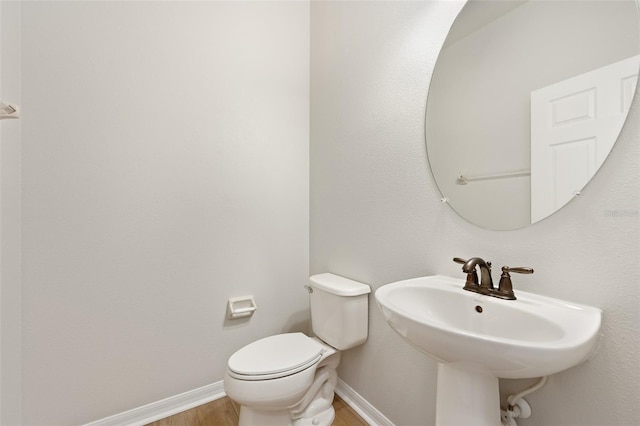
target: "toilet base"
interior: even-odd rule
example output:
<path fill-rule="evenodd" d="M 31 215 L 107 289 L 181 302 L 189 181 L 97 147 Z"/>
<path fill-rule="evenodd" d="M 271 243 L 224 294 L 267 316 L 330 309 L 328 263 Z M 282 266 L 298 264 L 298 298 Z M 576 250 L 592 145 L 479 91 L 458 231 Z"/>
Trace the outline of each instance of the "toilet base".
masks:
<path fill-rule="evenodd" d="M 313 417 L 301 418 L 293 420 L 290 411 L 275 411 L 259 410 L 245 406 L 241 406 L 238 426 L 254 426 L 258 425 L 263 426 L 330 426 L 335 418 L 335 411 L 332 405 L 326 410 L 315 415 Z"/>
<path fill-rule="evenodd" d="M 271 411 L 254 409 L 254 408 L 246 406 L 241 406 L 240 409 L 238 426 L 254 426 L 258 425 L 265 426 L 273 426 L 292 425 L 292 420 L 289 411 Z"/>
<path fill-rule="evenodd" d="M 291 417 L 291 411 L 277 411 L 257 410 L 253 408 L 245 406 L 240 406 L 240 418 L 237 426 L 326 426 L 330 426 L 336 416 L 336 412 L 332 406 L 312 417 L 305 417 L 293 420 Z"/>
<path fill-rule="evenodd" d="M 310 418 L 303 418 L 297 419 L 293 422 L 293 426 L 330 426 L 335 418 L 335 411 L 332 405 L 329 408 L 322 412 L 317 414 Z"/>

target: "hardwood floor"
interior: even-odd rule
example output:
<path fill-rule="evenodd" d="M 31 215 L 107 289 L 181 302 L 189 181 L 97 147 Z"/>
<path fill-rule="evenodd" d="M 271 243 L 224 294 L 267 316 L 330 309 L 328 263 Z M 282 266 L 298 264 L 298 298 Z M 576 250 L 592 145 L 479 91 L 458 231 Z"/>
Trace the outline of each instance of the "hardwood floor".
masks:
<path fill-rule="evenodd" d="M 239 406 L 229 398 L 225 397 L 158 421 L 151 423 L 146 426 L 237 426 L 238 420 Z M 367 424 L 358 414 L 341 399 L 336 394 L 333 404 L 336 414 L 336 416 L 332 426 L 367 426 Z"/>
<path fill-rule="evenodd" d="M 336 416 L 332 425 L 333 426 L 369 426 L 358 414 L 339 397 L 336 394 L 334 398 L 333 404 L 336 414 Z"/>

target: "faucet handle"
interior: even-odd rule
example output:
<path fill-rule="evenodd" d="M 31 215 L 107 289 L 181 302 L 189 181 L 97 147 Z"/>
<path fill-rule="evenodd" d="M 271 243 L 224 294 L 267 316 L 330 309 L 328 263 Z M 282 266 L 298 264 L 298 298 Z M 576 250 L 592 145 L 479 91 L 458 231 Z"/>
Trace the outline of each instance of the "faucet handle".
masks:
<path fill-rule="evenodd" d="M 502 272 L 501 277 L 499 283 L 498 289 L 493 291 L 493 295 L 500 298 L 510 300 L 515 300 L 516 298 L 514 293 L 511 278 L 509 272 L 524 274 L 530 274 L 534 273 L 534 269 L 527 267 L 516 267 L 502 266 Z"/>
<path fill-rule="evenodd" d="M 460 264 L 464 264 L 468 261 L 466 260 L 458 257 L 454 257 L 453 260 L 455 262 Z"/>
<path fill-rule="evenodd" d="M 503 266 L 501 271 L 509 273 L 510 272 L 524 274 L 530 274 L 534 273 L 534 269 L 533 269 L 529 267 L 513 267 Z"/>

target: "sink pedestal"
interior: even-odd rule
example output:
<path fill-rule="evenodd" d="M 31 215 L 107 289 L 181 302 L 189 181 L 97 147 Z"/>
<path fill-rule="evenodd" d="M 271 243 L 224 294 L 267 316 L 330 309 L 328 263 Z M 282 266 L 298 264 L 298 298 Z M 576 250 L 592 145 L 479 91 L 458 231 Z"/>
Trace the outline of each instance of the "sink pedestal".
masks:
<path fill-rule="evenodd" d="M 438 363 L 436 414 L 436 426 L 501 426 L 500 411 L 499 388 L 498 378 L 489 372 L 475 369 L 471 366 L 451 363 Z"/>

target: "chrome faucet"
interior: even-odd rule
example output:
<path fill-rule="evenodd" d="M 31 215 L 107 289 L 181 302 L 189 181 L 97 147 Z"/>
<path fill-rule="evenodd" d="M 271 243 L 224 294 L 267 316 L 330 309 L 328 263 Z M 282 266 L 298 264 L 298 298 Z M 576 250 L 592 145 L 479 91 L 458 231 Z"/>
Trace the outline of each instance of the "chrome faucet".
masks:
<path fill-rule="evenodd" d="M 502 273 L 498 289 L 494 288 L 491 272 L 491 262 L 484 261 L 482 258 L 474 257 L 467 260 L 459 258 L 454 258 L 453 261 L 457 263 L 463 264 L 462 270 L 468 275 L 463 289 L 481 294 L 509 300 L 515 300 L 516 298 L 512 288 L 512 284 L 509 272 L 514 273 L 530 274 L 534 272 L 533 268 L 523 267 L 514 267 L 502 266 Z M 480 268 L 481 278 L 479 284 L 476 267 Z"/>

